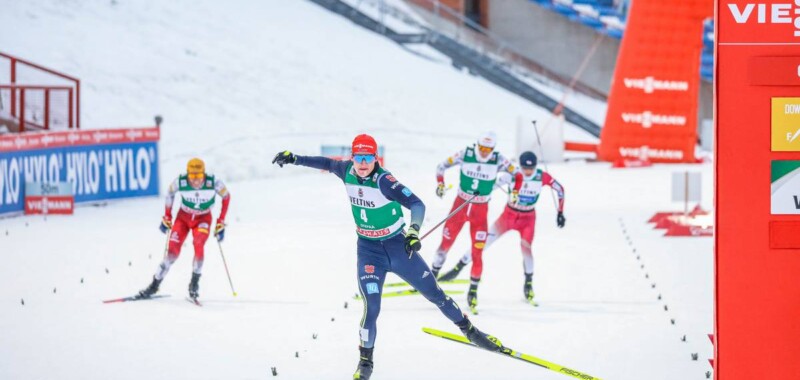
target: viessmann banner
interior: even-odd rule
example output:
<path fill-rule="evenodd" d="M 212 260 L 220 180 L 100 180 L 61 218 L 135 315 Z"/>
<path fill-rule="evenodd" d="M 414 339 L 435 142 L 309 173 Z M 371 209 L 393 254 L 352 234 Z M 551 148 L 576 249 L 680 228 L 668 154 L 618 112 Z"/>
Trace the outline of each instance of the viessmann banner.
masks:
<path fill-rule="evenodd" d="M 713 0 L 681 0 L 680 2 L 668 1 L 632 1 L 625 32 L 620 48 L 608 103 L 608 109 L 598 149 L 598 157 L 609 162 L 623 158 L 633 158 L 656 162 L 695 162 L 694 152 L 696 143 L 698 97 L 700 81 L 700 56 L 703 48 L 702 41 L 703 20 L 713 16 Z"/>
<path fill-rule="evenodd" d="M 0 136 L 0 214 L 24 211 L 25 182 L 41 182 L 48 183 L 67 182 L 71 183 L 76 203 L 152 195 L 157 195 L 159 188 L 157 143 L 161 134 L 157 128 L 140 128 L 136 129 L 103 130 L 42 133 Z"/>

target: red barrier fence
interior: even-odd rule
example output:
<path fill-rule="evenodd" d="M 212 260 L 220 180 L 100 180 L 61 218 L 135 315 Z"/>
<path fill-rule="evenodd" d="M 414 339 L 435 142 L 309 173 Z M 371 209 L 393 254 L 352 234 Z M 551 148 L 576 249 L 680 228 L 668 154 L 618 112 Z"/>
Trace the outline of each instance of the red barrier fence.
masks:
<path fill-rule="evenodd" d="M 38 129 L 50 129 L 54 127 L 69 129 L 74 128 L 80 128 L 80 80 L 76 78 L 0 51 L 0 124 L 11 130 L 24 131 L 29 128 Z"/>
<path fill-rule="evenodd" d="M 11 132 L 23 132 L 33 130 L 47 130 L 54 129 L 58 130 L 71 129 L 75 127 L 74 103 L 75 103 L 74 88 L 66 86 L 36 86 L 14 85 L 0 85 L 0 124 L 6 127 Z"/>

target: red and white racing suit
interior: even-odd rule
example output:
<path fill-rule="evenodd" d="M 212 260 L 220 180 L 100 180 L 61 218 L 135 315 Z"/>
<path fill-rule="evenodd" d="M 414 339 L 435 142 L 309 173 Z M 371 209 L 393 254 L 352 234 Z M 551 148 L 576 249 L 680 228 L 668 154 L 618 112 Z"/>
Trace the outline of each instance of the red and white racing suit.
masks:
<path fill-rule="evenodd" d="M 471 276 L 473 280 L 479 281 L 482 271 L 482 252 L 486 243 L 488 222 L 487 218 L 491 189 L 488 193 L 476 196 L 471 203 L 454 215 L 445 223 L 441 243 L 437 250 L 432 266 L 434 271 L 438 272 L 445 262 L 446 257 L 456 238 L 466 222 L 470 222 L 471 250 L 471 258 L 474 263 L 472 269 Z M 517 190 L 521 187 L 522 174 L 513 164 L 500 153 L 492 152 L 493 160 L 497 162 L 496 172 L 509 174 L 520 179 L 515 186 Z M 438 165 L 437 172 L 437 180 L 442 184 L 445 170 L 453 166 L 462 165 L 467 150 L 462 150 Z M 455 200 L 451 209 L 451 213 L 473 196 L 465 192 L 459 187 L 458 196 Z M 492 176 L 491 181 L 495 181 L 496 176 Z M 462 174 L 462 181 L 466 180 Z"/>
<path fill-rule="evenodd" d="M 538 170 L 531 176 L 524 176 L 522 189 L 520 191 L 520 199 L 518 203 L 513 203 L 509 200 L 503 212 L 493 224 L 489 230 L 485 248 L 487 248 L 502 235 L 509 231 L 517 231 L 520 235 L 520 245 L 523 258 L 524 271 L 526 275 L 532 274 L 534 265 L 531 247 L 535 232 L 536 215 L 535 206 L 544 185 L 550 186 L 556 193 L 558 197 L 558 211 L 563 213 L 564 201 L 564 187 L 546 172 Z M 473 260 L 470 252 L 466 252 L 461 259 L 462 263 L 466 264 Z M 498 185 L 508 184 L 515 181 L 505 176 L 498 179 Z M 475 265 L 473 264 L 472 272 L 475 273 Z"/>

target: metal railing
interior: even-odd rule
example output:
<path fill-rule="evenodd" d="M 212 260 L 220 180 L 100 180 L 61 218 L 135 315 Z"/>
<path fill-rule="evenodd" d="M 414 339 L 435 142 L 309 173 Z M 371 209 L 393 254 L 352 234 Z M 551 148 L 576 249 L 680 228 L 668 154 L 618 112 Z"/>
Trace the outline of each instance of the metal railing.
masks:
<path fill-rule="evenodd" d="M 578 81 L 574 83 L 572 79 L 548 69 L 527 56 L 496 34 L 437 0 L 401 0 L 426 22 L 421 22 L 404 11 L 389 4 L 384 0 L 345 0 L 349 5 L 358 10 L 366 6 L 376 9 L 379 15 L 378 21 L 384 23 L 387 17 L 391 17 L 428 34 L 428 38 L 436 38 L 437 33 L 452 39 L 480 53 L 492 58 L 513 74 L 559 89 L 565 93 L 570 89 L 590 97 L 605 101 L 608 96 L 604 93 Z"/>
<path fill-rule="evenodd" d="M 4 84 L 9 89 L 14 86 L 28 87 L 32 89 L 34 87 L 44 88 L 48 87 L 54 90 L 61 90 L 62 87 L 70 87 L 70 114 L 69 128 L 80 128 L 80 80 L 76 78 L 17 57 L 1 52 L 0 53 L 0 61 L 7 60 L 9 69 L 8 82 L 0 78 L 0 84 Z M 66 86 L 61 85 L 49 86 L 44 86 L 39 83 L 20 83 L 19 73 L 21 68 L 26 68 L 45 75 L 49 78 L 55 78 L 70 84 Z M 10 102 L 12 106 L 10 109 L 12 117 L 22 119 L 18 113 L 22 111 L 16 105 L 19 100 L 20 91 L 10 91 Z M 23 122 L 19 127 L 24 128 L 24 122 Z"/>
<path fill-rule="evenodd" d="M 69 86 L 5 85 L 0 85 L 0 125 L 4 126 L 10 132 L 23 132 L 30 130 L 72 129 L 74 125 L 74 88 Z"/>

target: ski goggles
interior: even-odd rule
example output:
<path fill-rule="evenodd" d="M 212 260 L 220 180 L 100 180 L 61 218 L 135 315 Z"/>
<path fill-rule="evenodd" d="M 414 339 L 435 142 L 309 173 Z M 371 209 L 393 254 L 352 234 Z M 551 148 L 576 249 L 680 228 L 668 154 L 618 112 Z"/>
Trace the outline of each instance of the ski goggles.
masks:
<path fill-rule="evenodd" d="M 199 179 L 203 179 L 204 177 L 204 173 L 188 173 L 187 175 L 188 179 L 192 180 Z"/>
<path fill-rule="evenodd" d="M 481 153 L 485 153 L 486 154 L 491 153 L 494 149 L 493 147 L 489 147 L 480 145 L 478 145 L 478 148 Z"/>
<path fill-rule="evenodd" d="M 376 156 L 371 154 L 356 154 L 354 155 L 353 156 L 353 160 L 357 163 L 363 163 L 370 164 L 376 161 Z"/>

